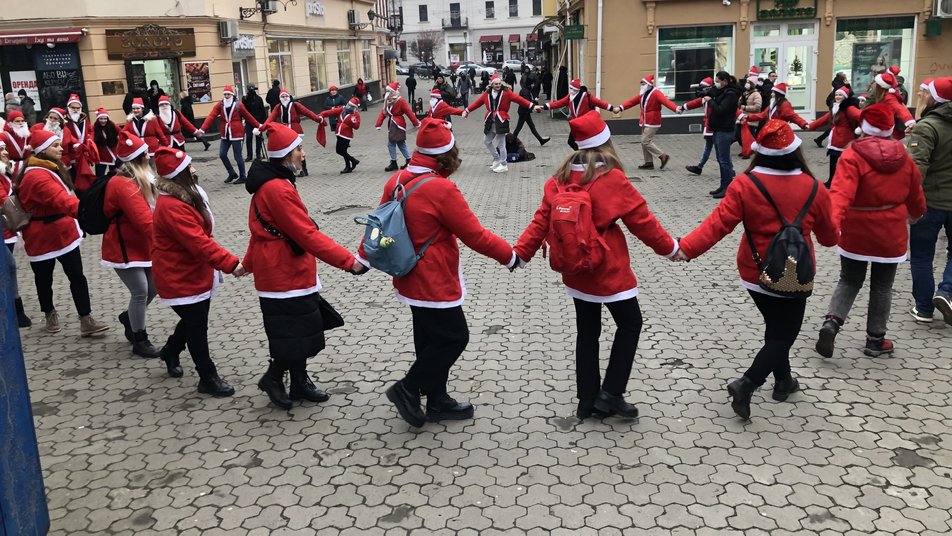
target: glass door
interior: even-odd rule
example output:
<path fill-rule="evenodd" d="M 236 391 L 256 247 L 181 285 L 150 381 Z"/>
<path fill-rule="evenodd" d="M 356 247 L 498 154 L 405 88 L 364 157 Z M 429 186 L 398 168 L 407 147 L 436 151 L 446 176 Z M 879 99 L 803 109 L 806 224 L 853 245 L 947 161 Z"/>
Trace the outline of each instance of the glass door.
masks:
<path fill-rule="evenodd" d="M 786 82 L 790 87 L 787 93 L 787 98 L 797 112 L 810 113 L 814 111 L 816 85 L 815 57 L 816 45 L 815 23 L 809 23 L 778 23 L 766 25 L 756 25 L 753 32 L 751 64 L 755 66 L 765 75 L 772 71 L 777 72 L 778 82 Z"/>

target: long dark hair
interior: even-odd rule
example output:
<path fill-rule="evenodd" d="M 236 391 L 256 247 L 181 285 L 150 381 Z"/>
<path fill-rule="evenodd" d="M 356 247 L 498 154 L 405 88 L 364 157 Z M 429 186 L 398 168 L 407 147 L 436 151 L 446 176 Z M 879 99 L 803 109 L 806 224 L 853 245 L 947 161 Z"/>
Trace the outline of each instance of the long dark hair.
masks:
<path fill-rule="evenodd" d="M 744 172 L 748 174 L 752 171 L 754 167 L 761 166 L 767 168 L 776 169 L 786 171 L 791 171 L 799 168 L 802 172 L 814 178 L 816 177 L 810 168 L 803 154 L 801 146 L 796 149 L 796 150 L 789 154 L 776 156 L 763 154 L 755 152 L 748 167 Z"/>
<path fill-rule="evenodd" d="M 14 187 L 19 188 L 27 169 L 31 164 L 31 160 L 35 159 L 49 162 L 55 165 L 57 169 L 54 171 L 62 181 L 70 190 L 74 190 L 74 186 L 69 172 L 61 160 L 54 159 L 43 152 L 39 152 L 32 155 L 21 168 L 14 181 Z"/>
<path fill-rule="evenodd" d="M 210 216 L 207 210 L 204 199 L 197 189 L 197 181 L 191 171 L 191 166 L 186 166 L 180 173 L 173 178 L 168 180 L 175 183 L 184 189 L 185 198 L 182 200 L 197 210 L 201 215 L 205 223 L 209 223 Z"/>
<path fill-rule="evenodd" d="M 93 123 L 95 144 L 101 149 L 104 147 L 115 148 L 118 142 L 118 130 L 115 124 L 112 120 L 107 118 L 105 125 L 100 124 L 98 119 Z"/>

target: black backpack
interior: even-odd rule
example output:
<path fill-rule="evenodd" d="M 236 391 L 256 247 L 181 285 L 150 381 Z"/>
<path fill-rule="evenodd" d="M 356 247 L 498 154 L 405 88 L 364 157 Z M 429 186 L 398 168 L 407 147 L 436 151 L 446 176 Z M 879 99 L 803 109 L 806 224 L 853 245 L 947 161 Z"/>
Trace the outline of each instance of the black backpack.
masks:
<path fill-rule="evenodd" d="M 773 238 L 769 244 L 763 260 L 757 251 L 750 232 L 745 232 L 754 260 L 760 271 L 758 282 L 761 288 L 771 293 L 790 298 L 806 298 L 811 295 L 814 287 L 815 265 L 811 251 L 801 228 L 802 222 L 812 205 L 818 191 L 818 182 L 814 180 L 811 194 L 793 222 L 787 222 L 761 181 L 752 173 L 747 173 L 749 178 L 775 210 L 781 222 L 781 229 Z"/>
<path fill-rule="evenodd" d="M 98 177 L 86 191 L 81 195 L 78 210 L 78 221 L 83 231 L 88 234 L 95 235 L 104 234 L 114 219 L 118 218 L 120 214 L 117 214 L 111 218 L 104 215 L 104 203 L 107 186 L 114 174 Z"/>

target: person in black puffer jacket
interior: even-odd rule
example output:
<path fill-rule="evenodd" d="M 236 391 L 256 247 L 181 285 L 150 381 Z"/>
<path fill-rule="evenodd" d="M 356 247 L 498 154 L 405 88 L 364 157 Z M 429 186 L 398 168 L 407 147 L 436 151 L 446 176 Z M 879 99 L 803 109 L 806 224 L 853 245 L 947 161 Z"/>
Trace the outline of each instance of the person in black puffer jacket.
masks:
<path fill-rule="evenodd" d="M 734 171 L 730 151 L 734 137 L 737 107 L 741 93 L 736 78 L 725 71 L 721 71 L 716 74 L 715 81 L 715 87 L 711 94 L 702 98 L 707 104 L 710 113 L 708 125 L 713 134 L 713 139 L 716 156 L 720 170 L 720 184 L 719 188 L 709 193 L 716 199 L 723 198 L 726 191 L 734 176 Z"/>

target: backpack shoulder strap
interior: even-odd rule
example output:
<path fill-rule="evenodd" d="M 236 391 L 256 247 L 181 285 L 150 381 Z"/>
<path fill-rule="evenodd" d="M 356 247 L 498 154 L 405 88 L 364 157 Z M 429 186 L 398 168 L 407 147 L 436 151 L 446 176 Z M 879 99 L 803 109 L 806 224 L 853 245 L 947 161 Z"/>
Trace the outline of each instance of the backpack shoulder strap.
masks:
<path fill-rule="evenodd" d="M 797 227 L 800 227 L 804 218 L 809 211 L 813 203 L 818 192 L 818 181 L 814 178 L 810 195 L 801 210 L 792 224 Z"/>
<path fill-rule="evenodd" d="M 764 197 L 774 209 L 783 225 L 785 226 L 789 224 L 781 212 L 765 187 L 756 175 L 752 172 L 748 172 L 747 175 L 751 181 L 758 189 Z M 812 203 L 812 197 L 810 202 Z"/>

